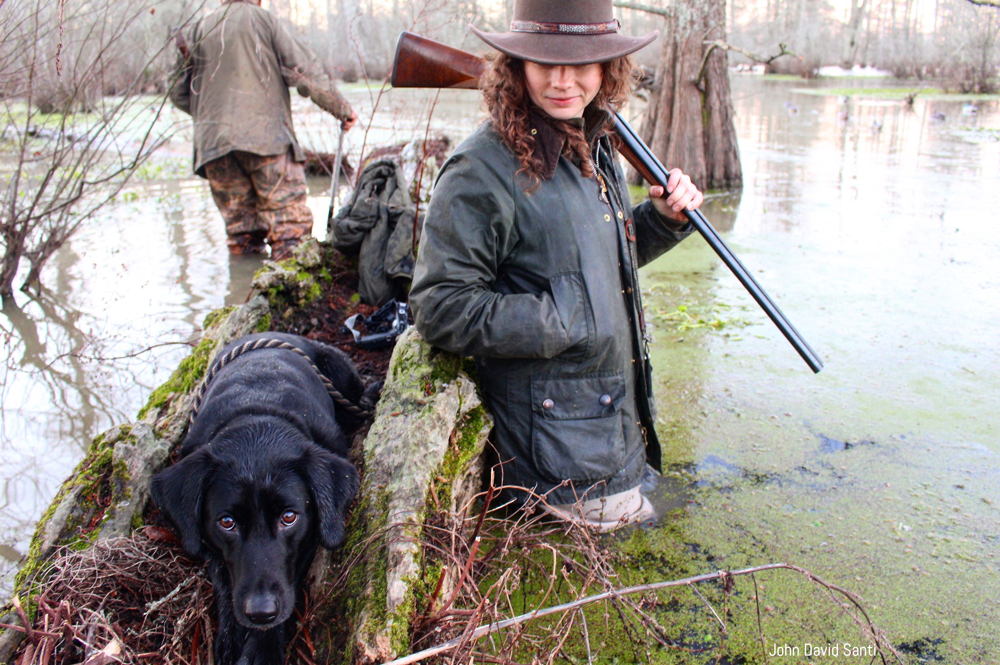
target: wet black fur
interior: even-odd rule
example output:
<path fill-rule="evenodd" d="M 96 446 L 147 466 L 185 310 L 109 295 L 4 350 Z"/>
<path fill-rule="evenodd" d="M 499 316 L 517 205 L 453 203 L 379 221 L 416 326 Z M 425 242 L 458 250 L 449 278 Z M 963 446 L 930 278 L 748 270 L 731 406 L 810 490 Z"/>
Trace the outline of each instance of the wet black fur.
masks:
<path fill-rule="evenodd" d="M 333 549 L 343 540 L 345 513 L 359 487 L 356 470 L 345 458 L 349 446 L 342 428 L 355 429 L 358 419 L 335 406 L 318 376 L 305 359 L 290 350 L 268 349 L 246 353 L 221 370 L 211 382 L 181 449 L 182 461 L 156 475 L 152 487 L 152 499 L 178 531 L 183 549 L 190 555 L 207 560 L 219 614 L 214 661 L 219 665 L 275 665 L 283 662 L 287 635 L 294 626 L 294 611 L 302 596 L 301 587 L 318 545 Z M 303 349 L 346 399 L 358 403 L 365 388 L 351 360 L 339 350 L 297 336 L 268 333 L 234 341 L 221 354 L 255 337 L 277 338 Z M 281 516 L 289 509 L 298 515 L 292 527 L 283 526 Z M 221 517 L 232 516 L 236 527 L 228 532 L 219 525 Z"/>

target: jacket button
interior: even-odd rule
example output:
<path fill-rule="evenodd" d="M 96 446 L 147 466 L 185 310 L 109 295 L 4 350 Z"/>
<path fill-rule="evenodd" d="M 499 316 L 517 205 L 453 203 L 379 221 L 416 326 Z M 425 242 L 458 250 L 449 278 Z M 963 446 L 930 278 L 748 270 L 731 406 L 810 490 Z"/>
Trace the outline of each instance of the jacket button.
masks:
<path fill-rule="evenodd" d="M 605 394 L 600 397 L 600 404 L 604 406 L 608 406 L 612 404 L 612 400 L 611 395 Z"/>
<path fill-rule="evenodd" d="M 547 410 L 549 410 L 553 409 L 555 405 L 553 400 L 549 399 L 547 399 L 542 402 L 542 407 Z"/>
<path fill-rule="evenodd" d="M 617 214 L 618 219 L 623 219 L 624 217 L 623 213 L 620 210 Z"/>
<path fill-rule="evenodd" d="M 605 214 L 604 217 L 605 221 L 611 221 L 611 217 L 609 214 Z"/>

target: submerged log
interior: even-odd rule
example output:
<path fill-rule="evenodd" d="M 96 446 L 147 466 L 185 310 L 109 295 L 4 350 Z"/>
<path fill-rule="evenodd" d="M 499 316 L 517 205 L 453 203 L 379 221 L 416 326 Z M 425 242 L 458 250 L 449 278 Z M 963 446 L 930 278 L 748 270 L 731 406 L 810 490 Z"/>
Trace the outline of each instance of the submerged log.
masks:
<path fill-rule="evenodd" d="M 350 519 L 347 542 L 335 558 L 326 552 L 316 558 L 314 587 L 346 574 L 355 592 L 344 606 L 309 608 L 315 617 L 341 616 L 352 632 L 323 639 L 317 634 L 313 648 L 338 661 L 379 662 L 408 650 L 415 582 L 423 577 L 419 536 L 429 505 L 455 507 L 469 503 L 480 482 L 479 457 L 492 424 L 459 357 L 431 349 L 412 328 L 397 342 L 373 425 L 356 437 L 356 460 L 362 468 L 363 486 Z M 196 389 L 218 351 L 230 341 L 251 332 L 274 330 L 303 333 L 303 320 L 316 322 L 319 310 L 333 307 L 322 300 L 324 289 L 338 280 L 335 252 L 326 245 L 311 240 L 298 248 L 293 259 L 278 264 L 269 262 L 255 280 L 256 295 L 243 306 L 217 310 L 205 318 L 203 337 L 166 383 L 156 389 L 133 423 L 117 425 L 93 440 L 83 461 L 66 481 L 37 525 L 25 566 L 16 576 L 14 593 L 30 622 L 42 626 L 37 600 L 46 593 L 54 562 L 100 542 L 104 548 L 166 546 L 139 534 L 150 517 L 149 492 L 151 476 L 165 465 L 186 433 Z M 26 632 L 6 628 L 0 635 L 0 664 L 14 661 Z M 201 662 L 210 662 L 211 636 L 198 637 L 197 628 L 185 647 L 187 656 L 199 651 Z M 378 361 L 364 354 L 355 359 L 367 379 L 379 378 Z M 20 613 L 11 604 L 0 613 L 2 623 L 21 627 Z M 53 643 L 47 648 L 63 662 L 61 648 L 80 651 L 69 637 L 66 643 Z M 126 656 L 134 656 L 126 635 L 140 627 L 125 625 L 121 646 Z M 45 595 L 45 607 L 59 607 L 60 598 Z M 108 625 L 116 625 L 117 617 L 108 617 Z M 101 615 L 102 607 L 88 608 Z"/>

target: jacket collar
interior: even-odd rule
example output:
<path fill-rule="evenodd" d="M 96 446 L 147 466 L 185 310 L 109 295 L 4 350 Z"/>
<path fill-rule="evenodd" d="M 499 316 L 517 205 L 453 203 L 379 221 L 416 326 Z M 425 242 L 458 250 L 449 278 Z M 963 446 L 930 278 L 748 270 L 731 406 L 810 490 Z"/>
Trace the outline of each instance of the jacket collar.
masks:
<path fill-rule="evenodd" d="M 551 179 L 554 175 L 565 144 L 565 139 L 562 133 L 552 124 L 553 118 L 536 107 L 532 106 L 529 113 L 529 130 L 535 138 L 536 147 L 542 158 L 544 179 Z M 611 114 L 591 103 L 585 110 L 583 118 L 576 121 L 582 123 L 588 142 L 592 145 L 606 127 L 611 119 Z"/>

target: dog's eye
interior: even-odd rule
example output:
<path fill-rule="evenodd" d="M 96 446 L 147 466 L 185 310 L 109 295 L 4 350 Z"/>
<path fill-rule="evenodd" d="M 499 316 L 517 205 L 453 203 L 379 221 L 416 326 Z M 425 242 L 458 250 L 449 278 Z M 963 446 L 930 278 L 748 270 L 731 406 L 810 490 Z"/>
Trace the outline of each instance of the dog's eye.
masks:
<path fill-rule="evenodd" d="M 235 528 L 236 524 L 234 518 L 228 515 L 221 517 L 218 521 L 218 523 L 221 528 L 226 531 L 231 531 Z"/>
<path fill-rule="evenodd" d="M 295 511 L 289 510 L 283 513 L 281 517 L 281 522 L 283 526 L 290 527 L 296 522 L 298 515 Z"/>

